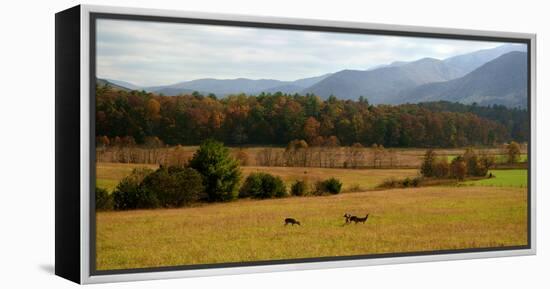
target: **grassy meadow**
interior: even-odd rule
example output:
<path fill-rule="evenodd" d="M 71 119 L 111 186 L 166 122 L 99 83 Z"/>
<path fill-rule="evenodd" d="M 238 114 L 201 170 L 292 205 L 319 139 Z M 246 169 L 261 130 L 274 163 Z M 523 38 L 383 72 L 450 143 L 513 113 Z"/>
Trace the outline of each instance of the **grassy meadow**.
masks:
<path fill-rule="evenodd" d="M 508 170 L 491 170 L 490 173 L 494 175 L 494 178 L 490 178 L 472 181 L 467 181 L 462 184 L 474 186 L 497 187 L 513 187 L 526 188 L 528 183 L 527 170 L 523 169 L 512 169 Z"/>
<path fill-rule="evenodd" d="M 488 190 L 484 187 L 426 187 L 422 188 L 360 192 L 321 197 L 299 197 L 265 200 L 244 200 L 228 203 L 204 205 L 189 208 L 103 212 L 97 213 L 97 270 L 151 267 L 190 264 L 205 264 L 235 262 L 365 254 L 523 245 L 527 243 L 527 195 L 525 189 L 499 187 Z M 346 212 L 358 215 L 370 214 L 366 224 L 345 224 L 342 215 Z M 290 216 L 302 222 L 302 226 L 283 226 L 283 219 Z"/>
<path fill-rule="evenodd" d="M 245 199 L 228 203 L 200 204 L 187 208 L 97 212 L 97 270 L 103 270 L 181 265 L 202 264 L 368 254 L 525 245 L 527 241 L 527 171 L 523 169 L 503 170 L 490 170 L 495 177 L 443 186 L 380 190 L 374 188 L 388 178 L 416 177 L 419 169 L 357 169 L 242 166 L 243 177 L 253 172 L 267 172 L 281 177 L 288 186 L 295 180 L 305 179 L 312 181 L 335 177 L 344 183 L 343 193 L 338 195 L 260 200 Z M 148 167 L 154 170 L 158 165 L 142 164 L 97 163 L 97 185 L 112 191 L 120 179 L 128 175 L 135 167 Z M 343 214 L 347 212 L 359 216 L 370 214 L 366 224 L 344 224 Z M 301 222 L 302 226 L 284 226 L 283 219 L 291 216 Z"/>

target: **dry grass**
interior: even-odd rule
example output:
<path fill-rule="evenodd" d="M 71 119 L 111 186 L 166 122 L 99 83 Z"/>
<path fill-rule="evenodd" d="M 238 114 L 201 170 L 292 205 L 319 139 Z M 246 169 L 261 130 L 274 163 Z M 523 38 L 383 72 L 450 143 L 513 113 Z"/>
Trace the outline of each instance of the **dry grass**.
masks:
<path fill-rule="evenodd" d="M 527 194 L 525 188 L 447 187 L 428 187 L 423 188 L 376 191 L 321 197 L 299 197 L 271 200 L 243 200 L 230 203 L 206 205 L 192 208 L 147 210 L 120 212 L 101 212 L 97 214 L 97 266 L 99 270 L 250 261 L 400 252 L 523 245 L 527 243 Z M 370 212 L 370 217 L 366 224 L 344 225 L 342 216 L 346 211 L 360 216 Z M 283 226 L 284 217 L 293 217 L 302 222 L 302 227 Z"/>
<path fill-rule="evenodd" d="M 346 191 L 352 189 L 355 191 L 374 188 L 385 180 L 392 177 L 397 178 L 414 177 L 418 175 L 418 170 L 414 169 L 342 169 L 320 168 L 284 167 L 266 167 L 242 166 L 243 179 L 252 172 L 266 172 L 281 177 L 288 186 L 296 180 L 307 180 L 312 183 L 318 180 L 324 180 L 333 177 L 340 179 L 344 183 L 343 190 Z M 131 173 L 134 168 L 145 167 L 156 169 L 158 165 L 141 164 L 101 163 L 97 163 L 96 167 L 97 177 L 97 185 L 112 191 L 121 179 Z"/>
<path fill-rule="evenodd" d="M 285 167 L 242 167 L 243 175 L 246 176 L 251 173 L 256 172 L 266 172 L 281 177 L 285 182 L 288 185 L 297 180 L 306 180 L 312 183 L 319 180 L 324 180 L 333 177 L 338 178 L 343 184 L 343 190 L 346 191 L 353 189 L 354 191 L 371 189 L 376 187 L 385 180 L 389 178 L 402 178 L 418 176 L 418 170 L 414 169 L 341 169 L 319 168 Z"/>

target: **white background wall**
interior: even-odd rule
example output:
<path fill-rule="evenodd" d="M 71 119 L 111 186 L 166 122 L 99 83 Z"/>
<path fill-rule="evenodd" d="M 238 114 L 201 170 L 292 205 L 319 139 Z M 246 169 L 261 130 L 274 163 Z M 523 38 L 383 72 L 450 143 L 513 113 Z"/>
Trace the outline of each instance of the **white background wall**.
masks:
<path fill-rule="evenodd" d="M 411 288 L 550 288 L 549 268 L 550 262 L 548 221 L 550 206 L 545 192 L 550 185 L 543 164 L 550 162 L 546 148 L 550 145 L 546 125 L 550 125 L 549 101 L 545 98 L 549 88 L 548 43 L 550 36 L 549 10 L 545 5 L 548 1 L 503 1 L 458 0 L 452 1 L 430 0 L 327 1 L 271 0 L 192 0 L 184 1 L 170 0 L 135 1 L 84 1 L 84 3 L 213 12 L 354 21 L 382 23 L 538 33 L 538 142 L 538 245 L 538 256 L 399 265 L 263 274 L 111 284 L 97 286 L 103 288 L 251 288 Z M 54 13 L 80 3 L 66 0 L 34 1 L 4 1 L 0 13 L 0 258 L 0 288 L 69 288 L 75 285 L 53 275 L 54 255 Z"/>

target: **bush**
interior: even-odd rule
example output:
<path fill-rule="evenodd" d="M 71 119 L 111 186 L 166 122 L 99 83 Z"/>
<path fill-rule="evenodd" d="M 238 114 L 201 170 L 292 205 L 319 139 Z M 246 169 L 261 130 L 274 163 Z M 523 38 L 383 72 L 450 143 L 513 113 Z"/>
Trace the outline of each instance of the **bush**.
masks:
<path fill-rule="evenodd" d="M 113 194 L 114 209 L 123 210 L 141 208 L 154 208 L 159 206 L 158 199 L 153 195 L 148 192 L 144 192 L 141 188 L 140 184 L 145 177 L 152 173 L 152 170 L 148 169 L 134 169 L 130 175 L 122 179 L 117 186 Z"/>
<path fill-rule="evenodd" d="M 96 210 L 112 210 L 113 208 L 113 199 L 112 197 L 106 189 L 104 189 L 96 187 L 95 192 L 95 206 Z"/>
<path fill-rule="evenodd" d="M 466 175 L 473 176 L 486 176 L 488 172 L 489 166 L 492 165 L 492 161 L 487 156 L 479 157 L 476 152 L 472 149 L 467 149 L 463 155 L 463 158 L 466 164 L 467 170 Z"/>
<path fill-rule="evenodd" d="M 195 153 L 188 166 L 198 171 L 203 176 L 203 181 L 204 189 L 208 196 L 208 201 L 230 201 L 235 199 L 238 195 L 238 186 L 241 176 L 241 174 L 238 161 L 231 156 L 229 151 L 222 143 L 212 140 L 206 140 Z"/>
<path fill-rule="evenodd" d="M 404 188 L 411 187 L 419 187 L 422 183 L 422 177 L 419 177 L 411 178 L 408 177 L 402 180 L 398 180 L 394 178 L 390 178 L 385 180 L 379 187 L 386 188 L 401 188 L 406 187 Z"/>
<path fill-rule="evenodd" d="M 415 187 L 417 187 L 421 185 L 422 181 L 422 177 L 416 177 L 412 179 L 411 178 L 410 185 L 410 186 Z"/>
<path fill-rule="evenodd" d="M 283 197 L 287 196 L 286 188 L 281 178 L 265 173 L 253 173 L 248 176 L 243 184 L 239 193 L 239 197 L 249 197 L 262 199 L 279 197 Z"/>
<path fill-rule="evenodd" d="M 291 194 L 295 196 L 304 196 L 308 194 L 309 194 L 309 187 L 308 183 L 305 180 L 301 181 L 297 181 L 291 185 Z"/>
<path fill-rule="evenodd" d="M 518 163 L 521 155 L 521 149 L 520 145 L 516 142 L 513 141 L 506 145 L 507 162 L 510 164 Z"/>
<path fill-rule="evenodd" d="M 401 182 L 396 179 L 392 177 L 389 178 L 384 180 L 379 186 L 380 187 L 387 188 L 391 188 L 400 187 L 401 183 Z"/>
<path fill-rule="evenodd" d="M 462 156 L 457 156 L 459 157 L 454 158 L 450 166 L 450 176 L 458 180 L 463 180 L 467 174 L 467 165 Z"/>
<path fill-rule="evenodd" d="M 158 201 L 158 204 L 163 207 L 181 207 L 200 200 L 206 198 L 204 192 L 204 188 L 202 184 L 202 176 L 195 170 L 191 168 L 177 167 L 171 167 L 167 168 L 161 167 L 153 173 L 144 178 L 140 186 L 142 191 L 148 195 L 155 196 Z"/>
<path fill-rule="evenodd" d="M 316 193 L 320 195 L 321 194 L 327 193 L 334 194 L 338 194 L 341 192 L 342 184 L 338 179 L 334 178 L 331 178 L 324 181 L 321 181 L 317 182 L 316 187 Z"/>
<path fill-rule="evenodd" d="M 433 177 L 438 178 L 447 178 L 449 174 L 449 164 L 446 158 L 441 158 L 436 160 L 433 164 L 432 171 Z"/>

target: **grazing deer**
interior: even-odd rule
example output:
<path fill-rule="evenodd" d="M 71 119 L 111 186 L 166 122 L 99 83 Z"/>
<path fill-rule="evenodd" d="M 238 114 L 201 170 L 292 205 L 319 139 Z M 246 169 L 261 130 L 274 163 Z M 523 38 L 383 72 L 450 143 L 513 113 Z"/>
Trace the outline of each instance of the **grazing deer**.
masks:
<path fill-rule="evenodd" d="M 369 214 L 366 214 L 366 216 L 362 218 L 354 216 L 351 216 L 350 219 L 351 222 L 355 222 L 355 224 L 360 223 L 358 222 L 364 223 L 366 222 L 369 216 Z"/>
<path fill-rule="evenodd" d="M 301 226 L 300 222 L 293 218 L 287 218 L 283 221 L 285 221 L 285 226 L 289 224 L 291 224 L 293 226 L 296 224 Z"/>

